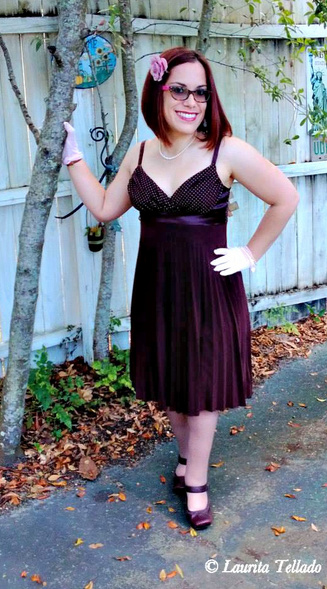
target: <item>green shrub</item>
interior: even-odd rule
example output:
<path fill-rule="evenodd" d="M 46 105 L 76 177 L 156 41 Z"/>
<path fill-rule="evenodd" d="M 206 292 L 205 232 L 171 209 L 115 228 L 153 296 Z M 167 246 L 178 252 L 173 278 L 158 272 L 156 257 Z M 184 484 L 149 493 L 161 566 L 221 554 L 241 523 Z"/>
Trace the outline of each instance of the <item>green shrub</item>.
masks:
<path fill-rule="evenodd" d="M 87 402 L 78 394 L 77 389 L 83 387 L 84 381 L 80 376 L 72 377 L 70 376 L 65 379 L 60 379 L 56 387 L 52 384 L 51 379 L 54 373 L 54 364 L 48 358 L 48 354 L 44 345 L 41 350 L 36 353 L 36 368 L 31 369 L 28 384 L 28 390 L 31 394 L 34 401 L 27 417 L 27 427 L 31 426 L 33 422 L 31 413 L 40 410 L 45 413 L 45 421 L 53 427 L 52 433 L 57 439 L 61 437 L 62 433 L 61 425 L 71 430 L 73 426 L 72 419 L 75 410 Z"/>

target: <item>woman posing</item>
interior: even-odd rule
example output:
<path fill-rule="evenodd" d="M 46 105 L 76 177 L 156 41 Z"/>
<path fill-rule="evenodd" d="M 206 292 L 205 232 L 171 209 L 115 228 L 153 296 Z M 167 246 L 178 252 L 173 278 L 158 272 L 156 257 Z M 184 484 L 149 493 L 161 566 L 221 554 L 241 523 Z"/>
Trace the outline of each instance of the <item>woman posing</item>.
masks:
<path fill-rule="evenodd" d="M 255 270 L 255 265 L 277 238 L 296 208 L 299 198 L 291 182 L 271 163 L 263 157 L 249 144 L 234 136 L 219 99 L 209 63 L 203 55 L 187 48 L 179 47 L 167 50 L 153 59 L 143 88 L 142 111 L 146 122 L 154 134 L 154 138 L 132 147 L 126 155 L 114 180 L 105 191 L 88 167 L 77 147 L 73 128 L 66 122 L 67 135 L 62 162 L 69 165 L 70 176 L 82 201 L 99 221 L 111 221 L 122 215 L 132 206 L 140 211 L 141 234 L 132 295 L 130 365 L 132 382 L 138 399 L 157 401 L 159 408 L 166 410 L 178 443 L 179 454 L 173 489 L 186 497 L 186 515 L 193 528 L 200 529 L 211 524 L 213 519 L 208 493 L 208 465 L 219 411 L 245 405 L 252 392 L 250 336 L 250 321 L 241 270 L 248 268 Z M 227 248 L 226 237 L 229 194 L 234 178 L 269 206 L 254 234 L 244 247 Z"/>

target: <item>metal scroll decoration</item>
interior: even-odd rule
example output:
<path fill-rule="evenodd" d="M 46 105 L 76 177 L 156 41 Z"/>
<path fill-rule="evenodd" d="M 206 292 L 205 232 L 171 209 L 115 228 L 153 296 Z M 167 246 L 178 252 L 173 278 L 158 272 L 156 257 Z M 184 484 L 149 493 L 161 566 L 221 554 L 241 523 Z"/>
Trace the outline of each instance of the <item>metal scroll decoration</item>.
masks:
<path fill-rule="evenodd" d="M 118 171 L 118 167 L 112 164 L 112 155 L 108 156 L 105 156 L 107 146 L 109 139 L 109 135 L 107 131 L 105 131 L 103 127 L 96 127 L 90 130 L 90 134 L 92 139 L 97 142 L 104 140 L 104 145 L 101 152 L 100 157 L 101 162 L 105 169 L 99 179 L 99 181 L 101 184 L 105 178 L 106 180 L 106 184 L 109 180 L 111 174 L 116 174 Z M 69 217 L 79 210 L 84 204 L 82 201 L 77 207 L 64 216 L 56 216 L 55 218 L 63 220 Z M 118 231 L 119 223 L 112 222 Z"/>
<path fill-rule="evenodd" d="M 103 36 L 96 34 L 92 34 L 86 37 L 83 51 L 78 64 L 78 73 L 76 77 L 76 88 L 79 89 L 92 88 L 105 82 L 112 74 L 115 68 L 117 60 L 112 44 Z M 95 80 L 94 73 L 96 77 Z"/>

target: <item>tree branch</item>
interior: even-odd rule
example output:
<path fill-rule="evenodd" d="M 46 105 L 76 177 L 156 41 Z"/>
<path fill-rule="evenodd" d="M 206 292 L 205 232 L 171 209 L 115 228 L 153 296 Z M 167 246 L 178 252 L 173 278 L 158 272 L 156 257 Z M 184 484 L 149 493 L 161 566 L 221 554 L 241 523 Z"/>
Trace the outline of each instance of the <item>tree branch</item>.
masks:
<path fill-rule="evenodd" d="M 123 128 L 117 144 L 112 154 L 112 167 L 117 170 L 131 143 L 137 126 L 138 116 L 138 98 L 135 75 L 134 41 L 130 0 L 119 0 L 120 26 L 124 43 L 121 51 L 122 60 L 125 102 L 125 119 Z M 114 223 L 107 223 L 102 256 L 102 266 L 93 340 L 94 340 L 94 353 L 95 359 L 101 359 L 108 356 L 108 339 L 110 308 L 114 259 L 115 238 L 116 234 Z M 110 177 L 110 182 L 115 178 L 114 170 Z"/>
<path fill-rule="evenodd" d="M 9 52 L 1 34 L 0 35 L 0 45 L 2 49 L 6 63 L 10 82 L 13 90 L 17 98 L 23 115 L 27 125 L 34 136 L 37 144 L 39 143 L 40 135 L 39 131 L 34 124 L 28 112 L 28 110 L 23 97 L 18 87 L 14 73 L 12 64 Z"/>
<path fill-rule="evenodd" d="M 196 49 L 202 53 L 205 54 L 210 46 L 210 39 L 209 34 L 212 17 L 214 9 L 216 4 L 216 0 L 203 0 L 202 11 L 199 25 L 197 41 L 196 45 Z"/>

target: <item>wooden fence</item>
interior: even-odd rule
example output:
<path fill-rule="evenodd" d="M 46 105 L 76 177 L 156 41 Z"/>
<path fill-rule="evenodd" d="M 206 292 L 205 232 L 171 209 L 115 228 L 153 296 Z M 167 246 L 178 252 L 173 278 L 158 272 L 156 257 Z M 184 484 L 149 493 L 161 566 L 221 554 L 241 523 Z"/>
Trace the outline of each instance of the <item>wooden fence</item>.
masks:
<path fill-rule="evenodd" d="M 207 56 L 211 61 L 219 93 L 235 134 L 253 145 L 292 179 L 301 196 L 300 206 L 282 234 L 259 263 L 255 273 L 243 272 L 251 313 L 268 309 L 279 303 L 292 304 L 326 298 L 327 292 L 327 234 L 325 228 L 327 213 L 326 184 L 327 162 L 310 162 L 309 136 L 305 127 L 298 124 L 304 116 L 296 112 L 289 101 L 273 102 L 262 90 L 259 82 L 247 71 L 249 63 L 242 63 L 237 55 L 249 37 L 262 38 L 260 54 L 254 52 L 248 59 L 269 66 L 288 51 L 280 24 L 243 26 L 235 8 L 223 22 L 213 24 L 213 41 Z M 48 221 L 40 282 L 40 293 L 37 308 L 33 349 L 47 345 L 56 361 L 64 357 L 65 349 L 59 345 L 66 336 L 73 338 L 79 325 L 83 327 L 83 337 L 75 351 L 90 359 L 92 355 L 92 332 L 102 256 L 88 251 L 84 230 L 86 223 L 86 208 L 62 223 L 54 215 L 63 215 L 79 202 L 71 187 L 67 171 L 63 167 L 55 201 Z M 7 355 L 19 229 L 36 148 L 33 138 L 27 128 L 9 83 L 4 61 L 0 54 L 0 355 L 4 366 Z M 42 48 L 37 52 L 33 40 L 37 34 L 52 39 L 57 31 L 57 18 L 53 16 L 17 17 L 0 18 L 0 31 L 4 36 L 13 61 L 18 84 L 24 93 L 31 116 L 37 126 L 42 126 L 51 68 L 50 55 Z M 135 4 L 135 54 L 139 94 L 149 66 L 149 54 L 177 45 L 195 46 L 196 24 L 192 10 L 178 12 L 185 6 L 199 8 L 200 2 L 146 0 Z M 120 345 L 128 346 L 130 301 L 139 236 L 138 210 L 130 209 L 120 220 L 123 231 L 117 234 L 112 309 L 113 314 L 122 318 Z M 73 117 L 79 144 L 90 167 L 98 176 L 102 173 L 99 161 L 99 148 L 90 138 L 89 129 L 101 124 L 97 94 L 91 90 L 75 90 L 76 109 Z M 266 208 L 265 204 L 236 183 L 232 193 L 240 206 L 228 223 L 229 245 L 239 245 L 246 243 L 258 224 Z M 111 79 L 100 87 L 110 128 L 113 133 L 112 148 L 120 133 L 124 119 L 124 99 L 121 64 L 120 58 Z M 306 87 L 306 63 L 295 62 L 285 68 L 297 87 Z M 55 8 L 56 2 L 24 2 L 31 11 L 49 13 Z M 141 115 L 134 141 L 139 141 L 152 136 Z M 19 2 L 6 0 L 0 13 L 10 15 Z M 292 34 L 300 36 L 310 35 L 306 25 L 300 25 Z M 323 41 L 324 28 L 315 26 L 309 32 Z M 296 134 L 301 138 L 290 146 L 282 141 Z M 88 16 L 94 24 L 104 17 Z M 67 332 L 67 325 L 75 325 L 73 332 Z M 164 4 L 166 8 L 165 15 L 159 11 Z"/>

